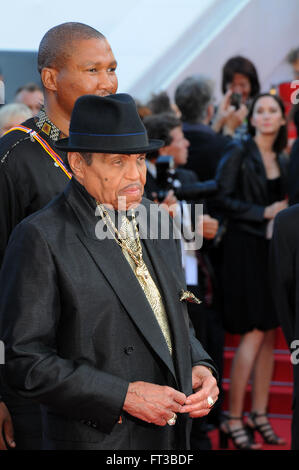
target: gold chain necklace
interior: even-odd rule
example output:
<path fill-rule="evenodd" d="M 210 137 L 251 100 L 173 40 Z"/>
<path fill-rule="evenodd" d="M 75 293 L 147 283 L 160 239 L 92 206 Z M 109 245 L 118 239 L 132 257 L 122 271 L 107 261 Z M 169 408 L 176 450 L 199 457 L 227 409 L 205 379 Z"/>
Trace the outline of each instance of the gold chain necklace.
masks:
<path fill-rule="evenodd" d="M 132 210 L 132 219 L 136 236 L 136 252 L 135 254 L 122 237 L 119 231 L 114 224 L 109 214 L 102 204 L 97 202 L 97 205 L 100 210 L 101 216 L 108 229 L 112 235 L 117 244 L 128 253 L 136 264 L 135 272 L 136 276 L 142 280 L 146 284 L 149 277 L 149 273 L 142 256 L 142 248 L 140 240 L 139 233 L 136 221 L 134 212 Z"/>

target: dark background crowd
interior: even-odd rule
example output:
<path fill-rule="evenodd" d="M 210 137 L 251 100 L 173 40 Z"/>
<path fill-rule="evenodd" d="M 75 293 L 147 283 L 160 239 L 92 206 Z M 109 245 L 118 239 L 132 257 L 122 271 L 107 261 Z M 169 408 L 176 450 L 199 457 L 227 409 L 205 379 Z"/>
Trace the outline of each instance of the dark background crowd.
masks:
<path fill-rule="evenodd" d="M 193 421 L 192 448 L 211 448 L 207 432 L 214 427 L 219 428 L 223 443 L 231 436 L 237 448 L 258 448 L 257 444 L 249 443 L 243 420 L 245 390 L 249 379 L 253 379 L 252 410 L 247 421 L 247 429 L 260 431 L 266 443 L 283 444 L 283 439 L 278 436 L 270 425 L 266 413 L 273 367 L 273 353 L 276 329 L 279 325 L 272 299 L 268 268 L 268 255 L 274 219 L 281 210 L 299 202 L 299 105 L 291 100 L 295 93 L 290 83 L 278 84 L 270 90 L 265 90 L 261 94 L 258 72 L 254 64 L 246 57 L 237 56 L 229 59 L 222 68 L 222 100 L 216 103 L 214 84 L 210 78 L 200 74 L 186 77 L 177 87 L 173 98 L 165 91 L 153 94 L 146 103 L 135 97 L 137 108 L 150 138 L 165 140 L 164 147 L 147 156 L 147 182 L 145 187 L 146 197 L 164 205 L 181 228 L 199 233 L 203 238 L 203 246 L 199 249 L 190 246 L 187 239 L 182 241 L 182 260 L 188 288 L 203 302 L 199 305 L 190 304 L 189 312 L 196 334 L 206 350 L 217 364 L 221 379 L 223 367 L 223 351 L 226 332 L 242 336 L 232 367 L 228 415 L 222 411 L 223 395 L 221 391 L 218 404 L 207 418 Z M 43 106 L 43 91 L 36 83 L 29 83 L 16 90 L 14 101 L 0 107 L 0 135 L 37 114 Z M 286 58 L 294 70 L 294 80 L 299 77 L 299 49 L 290 52 Z M 198 217 L 195 207 L 200 203 L 204 209 Z"/>

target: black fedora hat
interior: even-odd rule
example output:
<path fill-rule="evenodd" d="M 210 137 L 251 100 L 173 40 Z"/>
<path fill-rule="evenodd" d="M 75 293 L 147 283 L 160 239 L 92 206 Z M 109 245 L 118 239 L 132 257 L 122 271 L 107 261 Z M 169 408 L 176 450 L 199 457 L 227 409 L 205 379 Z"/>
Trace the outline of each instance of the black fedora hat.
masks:
<path fill-rule="evenodd" d="M 84 95 L 77 99 L 72 112 L 70 125 L 69 138 L 61 139 L 56 142 L 56 148 L 66 151 L 77 151 L 105 153 L 130 154 L 146 153 L 156 150 L 164 145 L 164 141 L 148 139 L 147 132 L 138 114 L 134 99 L 129 94 L 116 94 L 103 97 L 92 95 Z"/>

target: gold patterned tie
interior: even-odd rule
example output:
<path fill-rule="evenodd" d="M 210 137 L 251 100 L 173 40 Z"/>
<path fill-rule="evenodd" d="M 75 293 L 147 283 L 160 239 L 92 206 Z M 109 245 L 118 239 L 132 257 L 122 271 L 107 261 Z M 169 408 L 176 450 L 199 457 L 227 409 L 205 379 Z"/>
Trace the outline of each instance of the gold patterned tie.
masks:
<path fill-rule="evenodd" d="M 170 330 L 167 315 L 163 303 L 161 295 L 147 267 L 143 260 L 143 269 L 146 273 L 146 280 L 142 280 L 139 275 L 137 277 L 135 270 L 136 266 L 132 258 L 129 254 L 128 251 L 123 248 L 122 250 L 124 255 L 129 263 L 145 295 L 154 313 L 165 339 L 171 355 L 172 355 L 172 343 Z M 122 217 L 122 223 L 119 231 L 121 235 L 125 240 L 130 249 L 135 253 L 137 252 L 137 244 L 132 225 L 126 217 Z"/>

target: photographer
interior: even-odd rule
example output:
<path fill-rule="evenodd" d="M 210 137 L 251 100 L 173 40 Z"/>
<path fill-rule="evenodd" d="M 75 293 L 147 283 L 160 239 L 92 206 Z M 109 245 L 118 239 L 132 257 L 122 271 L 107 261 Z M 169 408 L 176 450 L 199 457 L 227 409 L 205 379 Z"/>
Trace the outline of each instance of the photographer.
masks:
<path fill-rule="evenodd" d="M 241 140 L 247 135 L 247 123 L 246 118 L 253 99 L 260 92 L 260 85 L 257 71 L 255 65 L 247 58 L 240 56 L 230 57 L 224 65 L 222 71 L 222 90 L 224 97 L 218 108 L 213 125 L 214 130 L 219 131 L 226 135 L 231 135 L 233 138 Z"/>
<path fill-rule="evenodd" d="M 200 220 L 194 220 L 194 204 L 202 202 L 202 195 L 211 190 L 208 184 L 199 182 L 196 174 L 192 171 L 180 167 L 187 163 L 189 142 L 184 138 L 181 121 L 172 113 L 162 113 L 144 118 L 144 124 L 147 130 L 149 138 L 161 139 L 165 141 L 165 146 L 147 155 L 147 181 L 145 187 L 147 197 L 158 202 L 165 202 L 165 196 L 169 194 L 163 185 L 167 178 L 160 169 L 159 160 L 163 157 L 161 167 L 172 157 L 173 162 L 172 175 L 172 183 L 175 193 L 179 199 L 178 204 L 181 214 L 180 222 L 182 221 L 184 233 L 186 229 L 200 230 L 204 240 L 204 246 L 199 250 L 190 250 L 186 245 L 186 241 L 182 241 L 182 261 L 185 272 L 187 288 L 203 301 L 200 305 L 188 303 L 188 311 L 196 332 L 197 338 L 201 340 L 217 364 L 218 370 L 222 370 L 222 355 L 223 333 L 218 314 L 215 310 L 213 291 L 214 287 L 214 277 L 206 246 L 208 241 L 214 238 L 218 230 L 218 221 L 205 213 Z M 194 449 L 210 449 L 210 443 L 206 434 L 207 424 L 204 420 L 194 420 L 191 438 L 191 444 Z M 220 411 L 218 407 L 211 412 L 212 419 L 218 423 Z M 181 198 L 185 195 L 193 197 L 193 201 L 188 197 L 189 205 Z"/>

